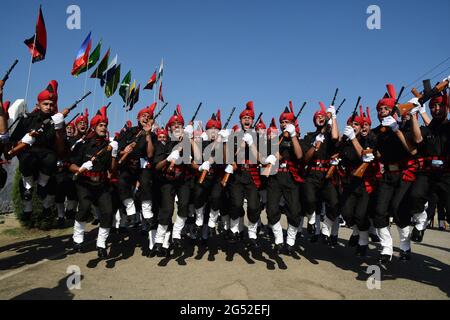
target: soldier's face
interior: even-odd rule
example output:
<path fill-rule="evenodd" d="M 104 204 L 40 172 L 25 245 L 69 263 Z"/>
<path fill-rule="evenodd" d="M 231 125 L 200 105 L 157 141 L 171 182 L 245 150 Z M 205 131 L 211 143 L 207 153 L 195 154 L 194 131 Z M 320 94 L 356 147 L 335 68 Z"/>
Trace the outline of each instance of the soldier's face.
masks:
<path fill-rule="evenodd" d="M 138 120 L 141 126 L 145 126 L 148 122 L 150 119 L 150 115 L 148 113 L 144 113 L 140 116 L 139 120 Z"/>
<path fill-rule="evenodd" d="M 245 116 L 241 118 L 241 125 L 243 130 L 249 130 L 253 124 L 254 119 L 252 117 L 248 116 Z"/>
<path fill-rule="evenodd" d="M 85 121 L 81 121 L 77 123 L 77 128 L 79 132 L 83 134 L 85 133 L 87 129 L 87 125 Z"/>
<path fill-rule="evenodd" d="M 44 100 L 38 104 L 39 109 L 44 113 L 49 114 L 53 112 L 54 108 L 55 105 L 53 101 L 49 100 Z"/>
<path fill-rule="evenodd" d="M 389 107 L 385 106 L 380 106 L 377 110 L 378 118 L 381 119 L 382 119 L 389 116 L 391 112 L 391 109 Z"/>
<path fill-rule="evenodd" d="M 316 127 L 323 127 L 325 125 L 326 121 L 326 117 L 320 114 L 318 115 L 317 115 L 315 119 L 315 123 Z"/>
<path fill-rule="evenodd" d="M 442 104 L 433 104 L 435 105 L 430 105 L 430 109 L 431 115 L 433 119 L 442 120 L 447 118 L 448 111 L 448 107 L 446 107 Z"/>
<path fill-rule="evenodd" d="M 166 136 L 168 135 L 163 134 L 159 134 L 157 138 L 159 142 L 163 142 L 163 143 L 167 142 L 168 137 Z"/>
<path fill-rule="evenodd" d="M 359 122 L 355 122 L 355 120 L 352 124 L 352 128 L 353 128 L 356 135 L 358 135 L 361 131 L 361 126 Z"/>
<path fill-rule="evenodd" d="M 284 130 L 287 126 L 287 125 L 291 124 L 291 121 L 287 120 L 284 120 L 280 122 L 281 131 L 282 130 Z"/>
<path fill-rule="evenodd" d="M 98 124 L 95 129 L 96 134 L 101 137 L 105 137 L 107 133 L 107 124 L 103 122 L 102 122 Z"/>
<path fill-rule="evenodd" d="M 68 137 L 72 137 L 74 134 L 74 128 L 71 126 L 66 126 L 66 134 Z"/>
<path fill-rule="evenodd" d="M 219 130 L 218 128 L 213 127 L 209 129 L 206 132 L 210 140 L 214 140 L 217 139 Z"/>
<path fill-rule="evenodd" d="M 369 134 L 370 130 L 370 124 L 366 122 L 365 122 L 362 128 L 361 129 L 361 135 L 365 137 L 366 136 Z"/>
<path fill-rule="evenodd" d="M 176 121 L 172 123 L 170 127 L 171 132 L 175 138 L 179 139 L 183 134 L 184 130 L 183 129 L 182 123 Z"/>

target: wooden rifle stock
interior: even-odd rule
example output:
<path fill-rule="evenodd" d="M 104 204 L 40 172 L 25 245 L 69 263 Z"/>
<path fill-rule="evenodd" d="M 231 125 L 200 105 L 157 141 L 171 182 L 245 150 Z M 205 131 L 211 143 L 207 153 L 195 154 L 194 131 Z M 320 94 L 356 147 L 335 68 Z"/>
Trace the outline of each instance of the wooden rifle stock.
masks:
<path fill-rule="evenodd" d="M 108 145 L 97 152 L 90 160 L 91 162 L 95 162 L 99 156 L 100 157 L 103 154 L 107 152 L 111 152 L 112 151 L 112 147 L 109 145 Z M 81 174 L 86 171 L 87 171 L 87 169 L 83 167 L 80 167 L 78 171 L 74 174 L 74 179 L 75 179 Z"/>
<path fill-rule="evenodd" d="M 142 136 L 143 132 L 145 132 L 145 131 L 141 129 L 136 136 L 133 142 L 128 145 L 127 147 L 129 147 L 133 149 L 135 148 L 137 144 L 137 140 Z M 130 153 L 125 153 L 120 159 L 118 162 L 118 165 L 121 165 L 126 160 Z"/>
<path fill-rule="evenodd" d="M 370 164 L 370 162 L 363 162 L 358 168 L 353 171 L 352 175 L 355 177 L 361 178 L 363 177 L 365 172 L 369 166 Z M 364 150 L 363 150 L 362 154 L 368 154 L 373 152 L 373 149 L 369 149 L 371 148 Z"/>
<path fill-rule="evenodd" d="M 333 177 L 337 168 L 337 165 L 331 165 L 328 171 L 327 172 L 326 179 L 329 179 Z M 332 156 L 332 159 L 337 159 L 339 156 L 339 154 L 336 154 Z"/>

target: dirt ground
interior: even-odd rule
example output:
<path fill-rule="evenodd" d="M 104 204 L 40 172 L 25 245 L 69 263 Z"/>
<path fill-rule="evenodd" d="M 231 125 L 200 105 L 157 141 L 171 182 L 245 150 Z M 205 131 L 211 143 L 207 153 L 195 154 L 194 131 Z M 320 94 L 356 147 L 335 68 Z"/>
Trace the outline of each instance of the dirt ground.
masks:
<path fill-rule="evenodd" d="M 219 236 L 209 240 L 208 248 L 186 241 L 186 250 L 172 254 L 170 258 L 146 257 L 148 242 L 137 230 L 125 236 L 114 234 L 110 237 L 110 253 L 107 260 L 98 260 L 95 248 L 96 228 L 90 225 L 87 237 L 87 252 L 72 254 L 71 249 L 71 228 L 44 232 L 22 229 L 12 214 L 8 215 L 0 228 L 0 299 L 208 299 L 436 299 L 450 299 L 450 231 L 427 230 L 422 244 L 413 244 L 413 256 L 411 262 L 398 261 L 398 247 L 389 269 L 381 271 L 380 289 L 369 290 L 367 286 L 367 266 L 376 264 L 378 246 L 370 245 L 369 257 L 361 259 L 354 256 L 354 249 L 346 247 L 350 234 L 349 228 L 341 228 L 339 235 L 339 245 L 334 249 L 319 243 L 309 243 L 307 235 L 298 238 L 298 252 L 295 256 L 275 255 L 271 248 L 269 238 L 261 238 L 262 250 L 260 254 L 249 251 L 244 244 L 230 245 Z M 75 267 L 81 271 L 81 289 L 68 290 L 67 281 L 71 279 L 68 270 Z M 394 245 L 398 246 L 397 228 L 393 225 Z"/>

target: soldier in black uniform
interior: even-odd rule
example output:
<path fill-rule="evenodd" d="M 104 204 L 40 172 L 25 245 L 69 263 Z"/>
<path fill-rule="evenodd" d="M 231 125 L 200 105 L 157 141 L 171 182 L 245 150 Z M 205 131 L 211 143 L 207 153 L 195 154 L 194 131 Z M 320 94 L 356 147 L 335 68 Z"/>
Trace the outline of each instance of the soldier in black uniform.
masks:
<path fill-rule="evenodd" d="M 3 101 L 3 88 L 4 84 L 3 80 L 0 80 L 0 154 L 4 153 L 5 144 L 9 142 L 9 132 L 7 132 L 8 126 L 8 121 L 9 117 L 8 112 L 10 101 Z M 7 173 L 1 164 L 0 166 L 0 190 L 5 186 L 7 179 Z"/>
<path fill-rule="evenodd" d="M 415 115 L 419 112 L 419 104 L 416 100 L 417 106 L 411 111 L 412 117 L 412 130 L 413 142 L 417 144 L 418 151 L 420 155 L 417 160 L 419 164 L 418 172 L 416 178 L 412 185 L 408 203 L 410 204 L 410 216 L 412 216 L 415 223 L 411 236 L 412 241 L 421 242 L 426 228 L 426 223 L 427 217 L 424 211 L 426 203 L 432 194 L 436 194 L 443 203 L 446 210 L 450 210 L 450 164 L 449 160 L 450 152 L 450 124 L 447 118 L 449 105 L 449 99 L 448 95 L 445 91 L 442 95 L 432 98 L 429 104 L 432 119 L 428 126 L 423 126 L 419 127 L 418 119 Z"/>
<path fill-rule="evenodd" d="M 111 193 L 108 174 L 110 173 L 112 165 L 112 158 L 117 157 L 118 145 L 117 141 L 109 142 L 107 135 L 108 120 L 106 112 L 106 107 L 102 107 L 91 120 L 90 125 L 92 131 L 86 137 L 85 142 L 80 147 L 78 151 L 72 155 L 70 168 L 71 172 L 78 174 L 76 181 L 76 187 L 79 204 L 79 208 L 75 218 L 73 238 L 75 251 L 81 252 L 84 239 L 85 225 L 90 213 L 92 204 L 98 206 L 100 213 L 100 225 L 98 233 L 97 244 L 98 256 L 101 258 L 107 258 L 106 242 L 112 225 L 113 215 L 113 209 Z M 111 147 L 111 151 L 105 151 L 99 155 L 99 151 L 107 149 L 108 145 Z"/>
<path fill-rule="evenodd" d="M 326 215 L 324 219 L 322 230 L 322 234 L 326 243 L 333 245 L 337 242 L 337 237 L 331 236 L 331 231 L 333 223 L 338 217 L 338 194 L 336 188 L 330 180 L 325 178 L 330 166 L 330 160 L 336 151 L 335 145 L 339 138 L 339 135 L 336 118 L 336 112 L 334 106 L 330 106 L 327 111 L 322 101 L 320 102 L 321 110 L 315 113 L 313 119 L 317 131 L 308 133 L 301 141 L 301 145 L 303 152 L 303 158 L 306 172 L 304 182 L 301 192 L 302 196 L 302 206 L 304 214 L 308 217 L 308 233 L 313 234 L 310 240 L 314 242 L 318 239 L 315 228 L 315 220 L 313 219 L 319 200 L 323 200 L 326 205 Z M 331 113 L 331 119 L 327 119 L 327 113 Z"/>
<path fill-rule="evenodd" d="M 290 102 L 291 109 L 286 108 L 279 118 L 281 130 L 284 132 L 280 137 L 281 141 L 278 152 L 273 152 L 266 158 L 261 161 L 263 165 L 270 165 L 263 172 L 266 177 L 270 167 L 275 168 L 274 172 L 270 172 L 267 183 L 267 208 L 266 208 L 268 223 L 274 234 L 275 246 L 275 251 L 280 252 L 284 242 L 282 228 L 280 223 L 281 215 L 279 203 L 283 196 L 287 207 L 286 213 L 288 222 L 287 237 L 286 241 L 288 253 L 293 253 L 297 234 L 300 224 L 301 205 L 300 201 L 299 184 L 304 181 L 300 176 L 298 170 L 298 163 L 301 159 L 303 155 L 299 140 L 298 133 L 294 120 L 295 116 L 292 106 Z M 269 136 L 272 132 L 268 132 Z M 273 130 L 271 125 L 271 131 Z"/>
<path fill-rule="evenodd" d="M 181 107 L 178 105 L 174 114 L 169 120 L 166 126 L 170 131 L 169 135 L 171 141 L 164 143 L 158 141 L 155 146 L 154 159 L 153 163 L 158 173 L 158 177 L 161 194 L 159 214 L 158 215 L 158 227 L 155 238 L 155 244 L 153 251 L 160 256 L 168 254 L 167 249 L 163 247 L 164 240 L 168 232 L 169 226 L 172 222 L 172 217 L 174 210 L 175 195 L 178 199 L 178 207 L 177 216 L 173 228 L 172 237 L 173 243 L 176 248 L 180 248 L 181 244 L 181 232 L 185 224 L 188 214 L 188 210 L 190 198 L 191 180 L 189 176 L 191 165 L 189 157 L 192 153 L 190 140 L 193 136 L 193 127 L 190 123 L 183 131 L 184 121 L 181 112 Z M 187 148 L 177 148 L 182 138 L 182 145 Z"/>
<path fill-rule="evenodd" d="M 11 142 L 22 142 L 30 146 L 17 155 L 19 162 L 19 169 L 22 175 L 23 187 L 21 190 L 22 199 L 26 202 L 31 202 L 33 185 L 36 177 L 37 181 L 37 193 L 43 202 L 43 215 L 45 215 L 50 211 L 54 201 L 54 195 L 48 194 L 47 186 L 51 176 L 56 172 L 57 156 L 63 154 L 64 150 L 64 117 L 61 113 L 57 113 L 57 101 L 58 97 L 57 90 L 58 83 L 54 80 L 51 80 L 47 88 L 40 93 L 37 98 L 38 102 L 34 111 L 28 114 L 19 121 L 15 130 L 11 137 Z M 30 210 L 31 206 L 25 205 L 24 220 L 28 220 L 32 212 Z M 43 131 L 36 137 L 32 137 L 28 132 L 40 129 Z"/>
<path fill-rule="evenodd" d="M 141 177 L 141 158 L 152 158 L 154 149 L 151 134 L 151 130 L 153 122 L 153 115 L 156 103 L 139 111 L 137 117 L 138 121 L 138 125 L 121 132 L 117 138 L 119 145 L 119 154 L 120 158 L 125 156 L 126 160 L 120 165 L 118 181 L 117 185 L 120 199 L 125 208 L 129 221 L 129 226 L 133 227 L 137 225 L 139 221 L 136 211 L 134 200 L 134 193 L 137 181 L 141 178 L 139 185 L 141 189 L 140 191 L 142 204 L 142 212 L 145 219 L 149 219 L 152 217 L 151 208 L 151 181 L 150 177 Z"/>
<path fill-rule="evenodd" d="M 357 246 L 356 255 L 361 256 L 365 256 L 368 248 L 370 220 L 369 222 L 368 208 L 370 196 L 375 188 L 375 180 L 374 171 L 376 170 L 375 155 L 375 138 L 372 133 L 365 136 L 360 135 L 365 122 L 365 118 L 361 106 L 360 115 L 351 116 L 348 120 L 343 133 L 343 141 L 339 149 L 339 168 L 343 190 L 340 200 L 340 211 L 348 226 L 357 229 L 358 238 L 351 238 L 350 242 L 355 241 Z M 357 177 L 353 175 L 354 170 L 358 169 L 363 163 L 367 163 L 367 168 L 362 177 Z"/>
<path fill-rule="evenodd" d="M 407 259 L 409 247 L 409 243 L 408 236 L 410 219 L 403 213 L 407 212 L 401 204 L 405 197 L 411 184 L 411 179 L 408 169 L 408 163 L 412 158 L 411 154 L 412 150 L 392 113 L 396 100 L 396 93 L 393 85 L 388 84 L 387 89 L 388 93 L 378 102 L 377 107 L 378 117 L 381 123 L 381 125 L 372 130 L 376 137 L 376 149 L 379 153 L 380 161 L 382 165 L 382 178 L 377 190 L 377 199 L 375 209 L 374 224 L 381 242 L 382 249 L 380 259 L 380 263 L 384 265 L 392 260 L 393 248 L 392 238 L 389 227 L 389 219 L 392 215 L 398 228 L 400 239 L 401 259 Z"/>

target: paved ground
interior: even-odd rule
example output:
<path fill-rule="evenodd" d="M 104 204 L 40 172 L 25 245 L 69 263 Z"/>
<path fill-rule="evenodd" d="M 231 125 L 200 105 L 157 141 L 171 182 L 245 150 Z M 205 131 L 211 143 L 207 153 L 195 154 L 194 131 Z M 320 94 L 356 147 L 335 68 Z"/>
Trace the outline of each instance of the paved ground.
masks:
<path fill-rule="evenodd" d="M 333 249 L 320 244 L 310 244 L 306 238 L 298 238 L 299 250 L 297 256 L 274 255 L 270 248 L 268 240 L 263 241 L 262 255 L 255 255 L 247 251 L 243 245 L 238 245 L 234 251 L 220 237 L 210 242 L 210 248 L 206 250 L 189 245 L 187 250 L 169 258 L 148 258 L 144 256 L 147 244 L 138 232 L 126 237 L 113 235 L 109 260 L 101 261 L 97 260 L 94 241 L 96 229 L 89 233 L 88 238 L 91 243 L 86 254 L 70 254 L 70 229 L 49 232 L 23 231 L 10 215 L 0 227 L 0 299 L 224 299 L 450 299 L 450 232 L 427 230 L 423 244 L 413 244 L 413 260 L 405 264 L 395 258 L 389 270 L 382 272 L 381 289 L 368 290 L 366 284 L 368 276 L 366 272 L 367 266 L 374 263 L 378 250 L 372 245 L 368 258 L 358 260 L 353 254 L 353 249 L 345 247 L 350 234 L 349 229 L 341 228 L 339 246 Z M 79 266 L 82 274 L 81 290 L 67 290 L 67 268 L 72 265 Z M 396 236 L 394 244 L 399 244 Z"/>

